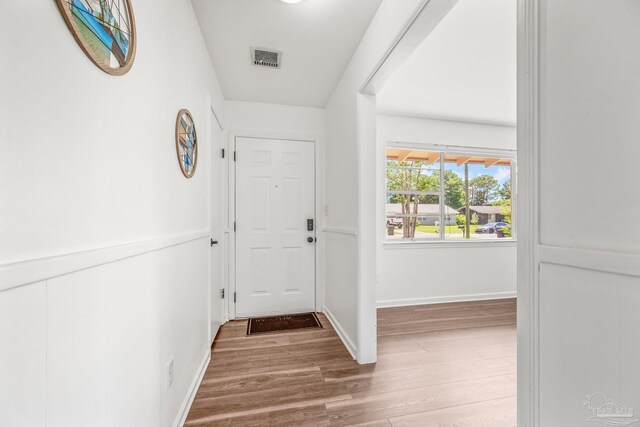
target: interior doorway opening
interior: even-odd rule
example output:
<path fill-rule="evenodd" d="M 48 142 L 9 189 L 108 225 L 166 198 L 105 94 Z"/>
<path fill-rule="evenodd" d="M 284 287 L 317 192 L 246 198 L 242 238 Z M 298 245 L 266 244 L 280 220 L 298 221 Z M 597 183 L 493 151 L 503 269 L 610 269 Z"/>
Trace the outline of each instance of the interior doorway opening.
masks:
<path fill-rule="evenodd" d="M 376 195 L 366 209 L 376 211 L 375 220 L 360 219 L 360 233 L 375 233 L 374 254 L 360 244 L 361 257 L 369 257 L 372 272 L 361 272 L 362 277 L 375 275 L 375 304 L 377 308 L 377 361 L 383 364 L 394 352 L 391 343 L 403 342 L 407 352 L 414 352 L 417 357 L 447 348 L 451 353 L 442 355 L 444 364 L 452 363 L 470 349 L 475 356 L 469 358 L 468 365 L 479 363 L 476 372 L 483 371 L 494 359 L 506 364 L 499 375 L 504 382 L 504 394 L 494 398 L 507 400 L 502 410 L 507 425 L 516 425 L 516 373 L 517 355 L 516 332 L 517 260 L 517 135 L 516 4 L 504 0 L 426 2 L 408 24 L 406 29 L 364 86 L 362 92 L 374 105 L 374 112 L 359 111 L 359 129 L 375 127 L 375 172 L 361 170 L 360 193 Z M 371 157 L 372 141 L 359 138 L 360 163 Z M 446 343 L 431 342 L 433 335 L 446 336 L 453 331 Z"/>

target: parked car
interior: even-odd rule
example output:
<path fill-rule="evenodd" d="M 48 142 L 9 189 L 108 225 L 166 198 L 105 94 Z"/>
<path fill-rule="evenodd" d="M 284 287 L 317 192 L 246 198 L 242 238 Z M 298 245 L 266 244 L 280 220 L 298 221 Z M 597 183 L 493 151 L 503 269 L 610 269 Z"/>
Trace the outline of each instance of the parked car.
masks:
<path fill-rule="evenodd" d="M 475 231 L 477 233 L 483 233 L 490 234 L 494 233 L 498 230 L 501 230 L 505 228 L 509 228 L 511 227 L 508 223 L 502 222 L 493 222 L 495 223 L 490 223 L 477 227 Z"/>
<path fill-rule="evenodd" d="M 502 222 L 498 222 L 500 223 L 496 223 L 496 231 L 500 231 L 506 229 L 511 229 L 511 224 Z"/>
<path fill-rule="evenodd" d="M 387 227 L 389 227 L 393 226 L 399 229 L 402 229 L 402 220 L 398 218 L 387 218 L 387 222 L 386 223 Z"/>

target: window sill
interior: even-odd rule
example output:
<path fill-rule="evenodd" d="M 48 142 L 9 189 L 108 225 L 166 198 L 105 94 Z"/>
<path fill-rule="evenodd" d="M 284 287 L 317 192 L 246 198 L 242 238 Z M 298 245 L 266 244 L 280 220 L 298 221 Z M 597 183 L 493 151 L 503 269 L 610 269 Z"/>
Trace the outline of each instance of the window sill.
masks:
<path fill-rule="evenodd" d="M 392 241 L 384 241 L 382 245 L 385 250 L 400 249 L 428 249 L 445 247 L 449 248 L 453 247 L 460 248 L 476 248 L 499 247 L 517 247 L 517 240 L 513 239 L 506 239 L 504 240 L 452 241 L 422 241 L 418 240 L 408 241 L 400 241 L 396 242 Z"/>

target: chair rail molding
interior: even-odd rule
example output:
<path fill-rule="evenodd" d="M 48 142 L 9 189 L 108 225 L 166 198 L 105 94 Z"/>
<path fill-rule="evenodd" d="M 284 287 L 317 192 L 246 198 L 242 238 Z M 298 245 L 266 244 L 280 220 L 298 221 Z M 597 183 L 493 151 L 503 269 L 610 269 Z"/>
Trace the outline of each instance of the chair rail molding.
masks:
<path fill-rule="evenodd" d="M 613 251 L 607 251 L 582 248 L 574 248 L 544 245 L 540 245 L 539 252 L 540 262 L 544 264 L 550 264 L 606 273 L 615 274 L 633 277 L 640 277 L 640 254 L 636 253 L 629 253 Z"/>
<path fill-rule="evenodd" d="M 50 279 L 93 267 L 133 257 L 147 253 L 183 244 L 197 240 L 204 239 L 208 242 L 210 230 L 203 231 L 186 233 L 167 237 L 163 237 L 137 242 L 117 245 L 34 259 L 0 265 L 0 292 Z"/>
<path fill-rule="evenodd" d="M 357 237 L 358 234 L 356 229 L 352 227 L 338 227 L 326 226 L 322 228 L 322 232 L 329 234 L 339 234 Z"/>

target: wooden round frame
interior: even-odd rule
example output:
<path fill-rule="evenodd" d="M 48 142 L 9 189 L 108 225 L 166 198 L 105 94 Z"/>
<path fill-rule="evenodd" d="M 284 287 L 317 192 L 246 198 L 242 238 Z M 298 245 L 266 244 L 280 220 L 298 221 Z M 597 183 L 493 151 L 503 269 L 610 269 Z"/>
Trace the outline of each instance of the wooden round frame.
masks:
<path fill-rule="evenodd" d="M 183 174 L 187 178 L 192 178 L 194 175 L 197 167 L 198 161 L 198 140 L 195 122 L 189 110 L 185 109 L 181 109 L 178 113 L 176 120 L 175 131 L 175 142 L 177 158 L 179 163 L 180 168 Z M 184 115 L 188 116 L 193 126 L 194 144 L 194 152 L 195 156 L 193 167 L 190 173 L 187 173 L 184 167 L 183 160 L 181 157 L 180 144 L 180 121 L 183 116 Z"/>
<path fill-rule="evenodd" d="M 117 68 L 113 68 L 105 64 L 91 47 L 88 42 L 81 34 L 81 30 L 72 15 L 70 4 L 74 0 L 56 0 L 59 9 L 66 23 L 78 44 L 93 63 L 106 73 L 116 76 L 124 75 L 130 70 L 135 60 L 137 45 L 137 38 L 135 20 L 131 0 L 123 0 L 129 21 L 130 31 L 129 45 L 123 65 Z"/>

